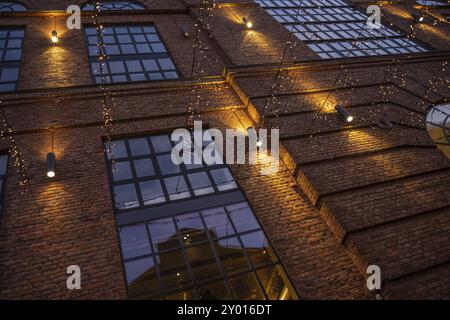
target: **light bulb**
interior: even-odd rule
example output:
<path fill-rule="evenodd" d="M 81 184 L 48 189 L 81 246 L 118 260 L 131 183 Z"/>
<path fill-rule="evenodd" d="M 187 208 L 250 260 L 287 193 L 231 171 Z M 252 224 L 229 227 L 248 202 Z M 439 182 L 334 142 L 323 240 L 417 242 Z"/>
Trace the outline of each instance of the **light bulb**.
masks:
<path fill-rule="evenodd" d="M 58 42 L 58 38 L 57 33 L 56 31 L 52 31 L 52 34 L 51 39 L 53 43 L 57 43 Z"/>

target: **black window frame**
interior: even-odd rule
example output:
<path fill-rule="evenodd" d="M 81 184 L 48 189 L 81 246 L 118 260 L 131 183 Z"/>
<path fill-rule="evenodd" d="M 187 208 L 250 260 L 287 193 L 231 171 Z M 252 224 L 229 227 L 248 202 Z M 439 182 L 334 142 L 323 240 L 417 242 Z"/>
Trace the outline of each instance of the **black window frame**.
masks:
<path fill-rule="evenodd" d="M 293 299 L 298 299 L 298 294 L 283 264 L 255 213 L 228 165 L 223 164 L 208 166 L 212 170 L 227 167 L 237 188 L 217 192 L 216 187 L 214 193 L 201 196 L 195 196 L 185 199 L 173 200 L 136 209 L 119 210 L 115 208 L 113 186 L 115 186 L 112 163 L 124 159 L 130 159 L 130 157 L 116 159 L 112 162 L 105 151 L 104 155 L 108 173 L 110 190 L 114 209 L 117 235 L 119 243 L 122 265 L 124 272 L 124 279 L 128 297 L 132 299 L 163 299 L 180 292 L 180 288 L 171 288 L 167 289 L 164 285 L 157 259 L 160 254 L 170 253 L 181 251 L 186 271 L 190 278 L 191 283 L 181 290 L 193 290 L 195 300 L 200 298 L 200 287 L 216 283 L 221 281 L 225 283 L 226 290 L 232 299 L 236 298 L 228 282 L 241 276 L 250 275 L 256 280 L 257 288 L 263 299 L 268 299 L 268 295 L 265 291 L 259 272 L 273 268 L 283 280 Z M 153 242 L 149 227 L 150 223 L 171 218 L 172 223 L 175 228 L 178 241 L 178 247 L 156 251 L 153 247 L 149 253 L 135 256 L 124 259 L 120 232 L 121 228 L 136 226 L 145 226 L 145 230 L 150 246 Z M 130 262 L 152 258 L 159 286 L 160 292 L 136 297 L 131 296 L 126 273 L 126 264 Z M 187 249 L 197 247 L 208 244 L 220 272 L 214 277 L 197 281 L 186 253 Z M 216 241 L 237 238 L 241 247 L 242 252 L 248 268 L 226 276 L 223 263 L 213 244 Z M 208 239 L 191 245 L 185 245 L 180 233 L 175 218 L 197 212 Z M 266 241 L 267 247 L 272 253 L 275 258 L 273 262 L 261 265 L 254 265 L 245 247 L 241 236 L 257 233 L 261 232 Z M 233 229 L 233 234 L 212 238 L 202 212 L 212 209 L 218 209 L 223 208 L 227 218 Z M 246 205 L 257 223 L 258 227 L 239 232 L 228 208 L 238 204 Z M 128 155 L 132 154 L 127 140 L 145 137 L 148 141 L 155 136 L 166 135 L 170 137 L 170 133 L 165 132 L 124 136 L 112 140 L 125 140 Z M 156 156 L 153 146 L 147 142 L 152 156 Z M 188 173 L 201 171 L 205 168 L 189 169 Z M 170 154 L 171 150 L 159 154 Z M 211 181 L 214 186 L 214 179 L 209 175 Z M 192 202 L 197 202 L 197 205 L 192 205 Z M 175 143 L 171 141 L 172 147 Z"/>
<path fill-rule="evenodd" d="M 16 1 L 0 1 L 0 14 L 3 13 L 23 12 L 29 11 L 28 10 L 27 6 L 20 2 Z M 6 8 L 10 8 L 12 10 L 3 10 Z M 16 7 L 16 8 L 13 7 L 17 6 Z"/>
<path fill-rule="evenodd" d="M 96 28 L 93 24 L 87 24 L 83 25 L 84 38 L 86 46 L 92 84 L 97 84 L 104 83 L 113 84 L 117 83 L 122 84 L 157 81 L 176 81 L 181 79 L 181 74 L 169 50 L 156 25 L 151 22 L 131 22 L 129 23 L 111 23 L 103 24 L 103 29 L 107 30 L 114 27 L 114 32 L 111 34 L 104 34 L 103 37 L 112 36 L 115 40 L 114 45 L 118 47 L 121 45 L 133 45 L 134 49 L 137 50 L 136 44 L 141 44 L 151 46 L 151 44 L 161 44 L 166 52 L 134 53 L 106 54 L 107 58 L 107 73 L 102 73 L 100 69 L 100 63 L 98 60 L 98 55 L 92 55 L 89 48 L 95 46 L 89 43 L 89 37 L 94 37 L 98 38 L 97 34 L 89 34 L 88 31 Z M 133 35 L 141 35 L 138 33 L 130 33 L 130 28 L 152 28 L 156 31 L 150 34 L 155 34 L 159 41 L 137 42 L 133 40 Z M 118 73 L 115 75 L 110 71 L 110 62 L 123 62 L 123 67 L 125 68 L 125 72 Z M 126 61 L 139 61 L 142 72 L 129 72 Z M 151 60 L 157 65 L 158 70 L 145 70 L 145 66 L 143 61 L 148 61 Z M 128 43 L 122 43 L 118 42 L 118 35 L 129 35 L 132 42 Z M 173 66 L 173 68 L 164 69 L 160 62 L 160 59 L 168 59 Z M 143 74 L 146 79 L 134 80 L 130 77 L 134 74 Z M 123 76 L 127 79 L 124 81 L 113 81 L 114 76 Z M 116 33 L 116 28 L 127 28 L 128 33 Z M 152 79 L 150 74 L 160 74 L 162 78 Z M 93 64 L 97 64 L 98 72 L 97 74 L 93 68 Z M 104 82 L 101 80 L 102 76 L 110 79 Z M 174 74 L 174 77 L 168 77 L 166 73 Z M 100 81 L 95 80 L 99 77 Z M 123 49 L 119 49 L 121 53 Z"/>
<path fill-rule="evenodd" d="M 320 0 L 283 0 L 282 4 L 287 6 L 280 6 L 272 0 L 253 0 L 270 15 L 288 29 L 292 31 L 300 41 L 306 43 L 308 47 L 323 59 L 344 59 L 357 57 L 380 56 L 385 56 L 422 53 L 431 51 L 430 47 L 421 42 L 408 39 L 405 33 L 395 28 L 382 25 L 380 29 L 372 29 L 366 28 L 358 30 L 349 28 L 341 29 L 345 25 L 358 25 L 365 24 L 368 16 L 358 8 L 344 0 L 328 0 L 324 3 Z M 278 13 L 288 13 L 289 10 L 292 14 L 281 15 L 290 17 L 290 22 L 280 18 Z M 323 10 L 340 11 L 349 11 L 341 14 L 330 13 Z M 274 4 L 274 6 L 266 6 L 266 4 Z M 328 17 L 336 17 L 330 21 Z M 352 36 L 349 31 L 357 35 Z M 308 16 L 313 20 L 308 21 Z"/>
<path fill-rule="evenodd" d="M 17 92 L 18 86 L 20 79 L 20 73 L 23 55 L 23 48 L 25 39 L 26 31 L 26 27 L 18 25 L 18 26 L 0 26 L 0 32 L 4 31 L 8 32 L 6 38 L 0 38 L 0 40 L 5 40 L 5 47 L 6 49 L 7 43 L 10 39 L 15 40 L 21 39 L 21 43 L 20 47 L 12 48 L 10 50 L 20 50 L 20 58 L 13 60 L 3 60 L 6 54 L 6 50 L 2 50 L 0 47 L 0 84 L 13 84 L 14 89 L 6 90 L 0 90 L 0 94 L 4 93 L 13 92 Z M 13 81 L 6 81 L 2 82 L 1 79 L 4 69 L 9 69 L 7 68 L 12 68 L 17 69 L 17 79 Z M 10 38 L 9 36 L 10 32 L 16 32 L 20 31 L 24 34 L 20 37 L 16 37 Z"/>

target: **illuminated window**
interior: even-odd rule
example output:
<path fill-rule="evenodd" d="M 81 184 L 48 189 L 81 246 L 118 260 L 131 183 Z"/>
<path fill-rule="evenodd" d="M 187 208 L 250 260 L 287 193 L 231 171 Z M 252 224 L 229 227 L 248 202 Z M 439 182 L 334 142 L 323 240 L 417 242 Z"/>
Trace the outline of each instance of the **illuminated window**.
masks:
<path fill-rule="evenodd" d="M 99 36 L 95 27 L 86 27 L 85 32 L 88 45 L 90 65 L 92 74 L 95 82 L 100 83 L 104 82 L 109 83 L 127 82 L 153 80 L 179 79 L 177 70 L 154 26 L 150 25 L 145 25 L 127 26 L 123 26 L 108 26 L 103 29 L 103 42 L 105 46 L 105 52 L 108 57 L 108 62 L 102 64 L 102 70 L 98 61 L 98 46 Z"/>
<path fill-rule="evenodd" d="M 449 3 L 445 1 L 437 0 L 416 0 L 417 3 L 422 5 L 429 6 L 444 6 L 449 5 Z"/>
<path fill-rule="evenodd" d="M 441 104 L 437 104 L 431 107 L 427 115 L 426 122 L 427 120 L 427 130 L 429 134 L 440 150 L 450 158 L 450 103 L 443 103 Z"/>
<path fill-rule="evenodd" d="M 0 218 L 3 210 L 4 196 L 5 183 L 7 170 L 8 162 L 8 155 L 4 154 L 0 154 Z"/>
<path fill-rule="evenodd" d="M 208 164 L 174 165 L 169 157 L 173 146 L 168 135 L 154 135 L 113 141 L 113 149 L 116 171 L 109 160 L 111 187 L 115 201 L 116 218 L 129 297 L 141 299 L 147 298 L 158 299 L 295 299 L 295 294 L 279 260 L 228 167 L 222 164 L 208 166 Z"/>
<path fill-rule="evenodd" d="M 138 10 L 142 10 L 146 9 L 141 5 L 136 3 L 128 2 L 124 2 L 112 1 L 110 2 L 100 2 L 100 11 L 105 10 L 103 11 L 116 10 L 114 11 L 121 10 L 131 10 L 129 11 Z M 83 8 L 83 10 L 88 11 L 93 11 L 94 9 L 94 4 L 90 3 L 87 3 Z"/>
<path fill-rule="evenodd" d="M 352 6 L 341 0 L 255 0 L 272 16 L 303 41 L 323 59 L 379 55 L 401 54 L 423 52 L 427 50 L 405 37 L 405 35 L 383 26 L 379 29 L 369 29 L 366 24 L 367 18 L 366 14 L 356 10 Z"/>
<path fill-rule="evenodd" d="M 23 12 L 27 10 L 26 7 L 21 4 L 14 2 L 0 2 L 0 12 Z"/>
<path fill-rule="evenodd" d="M 0 28 L 0 92 L 16 91 L 19 77 L 19 69 L 22 56 L 22 49 L 24 34 L 24 28 Z"/>

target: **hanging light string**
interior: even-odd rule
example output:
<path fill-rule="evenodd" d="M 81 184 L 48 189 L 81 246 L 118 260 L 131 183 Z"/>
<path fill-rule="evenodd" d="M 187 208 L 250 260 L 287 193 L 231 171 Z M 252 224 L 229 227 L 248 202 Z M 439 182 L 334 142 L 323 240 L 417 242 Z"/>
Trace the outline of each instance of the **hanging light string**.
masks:
<path fill-rule="evenodd" d="M 114 93 L 111 90 L 107 84 L 111 81 L 109 75 L 105 74 L 105 70 L 107 70 L 107 62 L 109 58 L 106 53 L 106 48 L 103 35 L 104 35 L 104 27 L 99 21 L 99 17 L 101 13 L 101 4 L 98 0 L 94 4 L 94 8 L 92 17 L 93 19 L 97 38 L 98 62 L 99 70 L 94 70 L 100 74 L 100 83 L 99 85 L 101 93 L 102 115 L 103 121 L 102 126 L 105 137 L 104 150 L 108 158 L 111 162 L 112 167 L 115 172 L 117 169 L 113 150 L 114 146 L 112 142 L 113 128 L 113 121 L 112 110 L 115 105 Z"/>
<path fill-rule="evenodd" d="M 1 107 L 1 119 L 0 136 L 3 142 L 5 142 L 8 146 L 8 153 L 11 158 L 12 162 L 18 178 L 17 184 L 22 195 L 29 191 L 29 180 L 22 155 L 22 149 L 18 146 L 14 136 L 14 132 L 7 118 L 3 107 Z"/>
<path fill-rule="evenodd" d="M 191 73 L 189 83 L 189 90 L 187 106 L 187 114 L 188 112 L 187 124 L 189 128 L 193 129 L 194 121 L 202 119 L 200 108 L 201 96 L 200 94 L 202 87 L 199 81 L 205 74 L 205 70 L 204 68 L 208 59 L 207 51 L 209 50 L 208 46 L 201 40 L 202 31 L 204 30 L 210 32 L 211 25 L 210 21 L 214 15 L 214 10 L 216 6 L 215 0 L 202 0 L 201 6 L 198 9 L 197 15 L 193 14 L 196 20 L 194 25 L 195 29 L 195 40 L 193 46 L 193 58 L 191 66 Z"/>

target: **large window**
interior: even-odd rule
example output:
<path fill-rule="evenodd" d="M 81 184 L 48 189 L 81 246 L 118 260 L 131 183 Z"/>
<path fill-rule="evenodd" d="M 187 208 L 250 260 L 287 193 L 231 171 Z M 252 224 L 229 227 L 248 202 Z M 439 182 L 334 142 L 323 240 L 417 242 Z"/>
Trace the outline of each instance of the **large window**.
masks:
<path fill-rule="evenodd" d="M 447 1 L 443 0 L 416 0 L 417 3 L 422 5 L 429 6 L 445 6 L 450 4 Z"/>
<path fill-rule="evenodd" d="M 440 150 L 442 150 L 450 159 L 450 103 L 444 103 L 440 104 L 437 104 L 431 107 L 427 115 L 426 121 L 427 123 L 427 130 L 429 134 Z"/>
<path fill-rule="evenodd" d="M 138 10 L 144 10 L 145 8 L 140 4 L 124 1 L 123 2 L 117 1 L 109 1 L 107 2 L 100 2 L 100 11 L 119 10 L 131 10 L 129 11 Z M 88 11 L 93 11 L 94 9 L 94 4 L 92 3 L 87 3 L 83 8 L 83 10 Z"/>
<path fill-rule="evenodd" d="M 370 29 L 367 25 L 367 15 L 354 9 L 352 6 L 341 0 L 254 0 L 278 21 L 283 24 L 299 38 L 303 41 L 323 59 L 378 55 L 425 52 L 425 49 L 398 32 L 383 26 L 379 29 Z"/>
<path fill-rule="evenodd" d="M 123 82 L 153 80 L 176 79 L 179 77 L 176 68 L 154 26 L 150 25 L 139 25 L 131 26 L 126 25 L 122 26 L 108 26 L 102 29 L 102 35 L 99 35 L 94 27 L 86 27 L 85 32 L 88 45 L 92 75 L 96 83 Z M 108 62 L 102 63 L 102 70 L 98 61 L 99 48 L 97 43 L 102 42 L 99 37 L 103 37 L 104 48 L 105 52 L 108 57 Z"/>
<path fill-rule="evenodd" d="M 4 154 L 0 154 L 0 219 L 3 211 L 4 195 L 5 183 L 7 170 L 8 164 L 8 155 Z"/>
<path fill-rule="evenodd" d="M 108 161 L 113 195 L 115 200 L 116 218 L 129 297 L 140 299 L 148 298 L 157 299 L 294 299 L 295 294 L 277 256 L 268 241 L 261 227 L 227 166 L 220 164 L 210 166 L 206 164 L 176 165 L 169 159 L 173 144 L 167 135 L 154 135 L 113 141 L 114 166 Z"/>
<path fill-rule="evenodd" d="M 14 2 L 0 2 L 0 12 L 23 12 L 27 10 L 26 7 L 21 4 Z"/>
<path fill-rule="evenodd" d="M 20 28 L 0 28 L 0 92 L 15 91 L 17 88 L 17 84 L 19 77 L 19 70 L 22 53 L 22 49 L 24 34 L 24 29 Z"/>

